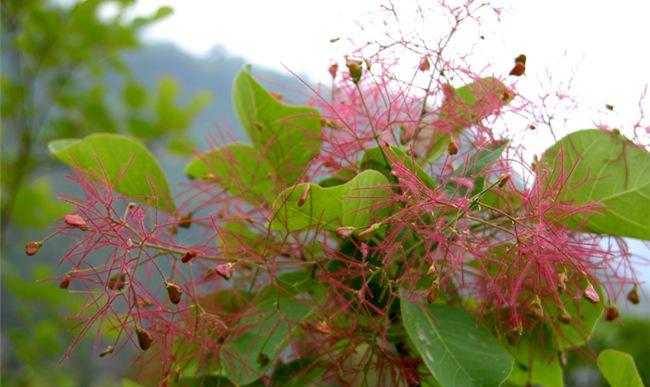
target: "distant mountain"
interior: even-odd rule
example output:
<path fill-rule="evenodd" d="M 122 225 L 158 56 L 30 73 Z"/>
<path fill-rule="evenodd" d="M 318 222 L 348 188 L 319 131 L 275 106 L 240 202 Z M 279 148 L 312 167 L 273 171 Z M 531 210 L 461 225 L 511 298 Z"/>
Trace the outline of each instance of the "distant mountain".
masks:
<path fill-rule="evenodd" d="M 230 54 L 221 46 L 217 46 L 205 57 L 197 57 L 187 53 L 172 44 L 158 44 L 147 46 L 143 49 L 127 55 L 126 59 L 139 81 L 150 87 L 154 87 L 157 80 L 162 76 L 171 76 L 177 79 L 181 85 L 184 98 L 203 89 L 212 92 L 213 99 L 210 105 L 200 114 L 192 128 L 192 137 L 198 141 L 204 141 L 206 135 L 215 132 L 215 125 L 219 124 L 222 129 L 232 129 L 239 139 L 244 139 L 243 134 L 234 113 L 231 101 L 232 82 L 235 76 L 246 62 L 244 58 Z M 298 80 L 289 73 L 283 74 L 253 65 L 253 74 L 273 90 L 282 92 L 286 97 L 295 101 L 305 100 L 305 96 L 295 91 L 307 89 Z"/>
<path fill-rule="evenodd" d="M 240 126 L 232 105 L 231 96 L 233 80 L 237 73 L 246 62 L 244 58 L 230 54 L 223 47 L 217 46 L 205 57 L 197 57 L 187 53 L 172 44 L 156 44 L 146 46 L 142 49 L 129 54 L 124 58 L 132 68 L 135 78 L 149 88 L 154 88 L 158 79 L 164 76 L 172 76 L 178 81 L 182 89 L 181 101 L 198 91 L 206 90 L 212 93 L 212 101 L 199 115 L 195 120 L 190 131 L 190 137 L 197 144 L 201 144 L 197 150 L 206 150 L 210 143 L 205 139 L 218 138 L 218 134 L 225 134 L 238 140 L 247 141 Z M 297 103 L 305 101 L 307 88 L 297 79 L 288 72 L 283 74 L 253 64 L 253 74 L 269 89 L 283 94 L 285 100 Z M 184 166 L 188 159 L 169 154 L 163 149 L 154 149 L 172 186 L 172 190 L 177 187 L 177 183 L 186 179 L 182 172 Z"/>

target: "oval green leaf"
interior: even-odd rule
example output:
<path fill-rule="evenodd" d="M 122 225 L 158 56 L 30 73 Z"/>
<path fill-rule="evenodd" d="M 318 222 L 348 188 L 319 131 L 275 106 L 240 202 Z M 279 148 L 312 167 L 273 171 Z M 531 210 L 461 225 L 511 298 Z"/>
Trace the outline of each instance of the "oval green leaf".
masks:
<path fill-rule="evenodd" d="M 597 129 L 590 129 L 571 133 L 559 141 L 545 152 L 542 159 L 543 164 L 551 169 L 544 183 L 551 187 L 562 187 L 559 199 L 578 205 L 594 202 L 601 204 L 603 209 L 597 213 L 563 220 L 569 227 L 586 226 L 588 230 L 595 233 L 649 240 L 650 236 L 650 168 L 650 153 L 642 147 L 634 144 L 622 135 Z"/>
<path fill-rule="evenodd" d="M 391 208 L 387 205 L 390 194 L 389 183 L 385 176 L 374 170 L 365 170 L 346 183 L 332 187 L 324 188 L 316 184 L 304 183 L 293 186 L 282 192 L 274 204 L 274 217 L 271 222 L 271 229 L 293 231 L 314 228 L 327 229 L 333 231 L 342 226 L 356 228 L 369 227 L 372 221 L 380 220 L 389 214 Z M 303 195 L 304 203 L 300 203 Z"/>
<path fill-rule="evenodd" d="M 513 365 L 513 358 L 491 334 L 488 330 L 477 324 L 474 318 L 465 311 L 445 305 L 427 305 L 417 304 L 403 299 L 400 301 L 403 323 L 407 333 L 433 376 L 443 386 L 500 386 L 509 375 Z"/>
<path fill-rule="evenodd" d="M 234 196 L 238 196 L 256 205 L 273 201 L 275 186 L 273 178 L 273 168 L 251 145 L 239 143 L 233 143 L 221 147 L 215 148 L 198 157 L 193 158 L 185 167 L 185 173 L 188 177 L 198 179 L 207 179 L 222 187 Z"/>
<path fill-rule="evenodd" d="M 151 153 L 140 143 L 128 137 L 114 134 L 100 133 L 90 135 L 81 140 L 69 139 L 50 142 L 48 146 L 50 152 L 67 165 L 79 169 L 93 178 L 107 179 L 116 191 L 146 204 L 171 213 L 175 208 L 166 179 L 158 163 Z"/>
<path fill-rule="evenodd" d="M 309 309 L 297 300 L 288 297 L 268 299 L 257 306 L 254 312 L 240 320 L 239 326 L 246 330 L 232 340 L 225 342 L 220 353 L 220 359 L 223 374 L 236 385 L 245 385 L 258 379 L 268 371 L 274 364 L 276 360 L 288 343 L 296 327 L 309 314 Z"/>
<path fill-rule="evenodd" d="M 446 151 L 450 138 L 450 134 L 457 134 L 467 128 L 496 113 L 513 99 L 515 93 L 495 77 L 482 78 L 456 89 L 448 87 L 445 92 L 445 98 L 439 110 L 437 120 L 428 127 L 424 128 L 414 141 L 416 153 L 422 156 L 425 160 L 434 159 L 441 155 Z"/>
<path fill-rule="evenodd" d="M 268 92 L 251 76 L 249 67 L 245 67 L 237 76 L 234 81 L 233 92 L 233 103 L 239 119 L 246 133 L 259 153 L 265 156 L 273 168 L 278 179 L 288 185 L 295 183 L 304 172 L 310 160 L 319 153 L 321 144 L 321 127 L 319 110 L 305 106 L 292 106 L 281 103 Z"/>
<path fill-rule="evenodd" d="M 642 387 L 644 386 L 635 364 L 633 357 L 627 353 L 610 349 L 606 349 L 599 354 L 597 363 L 601 372 L 611 387 Z"/>

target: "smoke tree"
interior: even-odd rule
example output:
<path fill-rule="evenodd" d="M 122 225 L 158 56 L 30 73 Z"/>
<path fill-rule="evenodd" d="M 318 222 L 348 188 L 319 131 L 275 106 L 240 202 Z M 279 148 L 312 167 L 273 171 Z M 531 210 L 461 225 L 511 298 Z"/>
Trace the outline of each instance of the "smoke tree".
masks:
<path fill-rule="evenodd" d="M 329 90 L 315 90 L 307 106 L 291 105 L 259 84 L 251 67 L 244 67 L 233 82 L 232 102 L 249 142 L 230 142 L 225 135 L 187 164 L 185 172 L 189 179 L 181 194 L 173 198 L 161 168 L 146 148 L 127 136 L 99 133 L 80 139 L 63 139 L 49 143 L 50 152 L 76 172 L 69 177 L 83 189 L 82 195 L 61 197 L 77 209 L 60 220 L 51 236 L 27 245 L 27 254 L 35 254 L 47 239 L 60 235 L 74 240 L 61 261 L 66 267 L 59 286 L 87 297 L 87 306 L 77 315 L 82 335 L 94 330 L 113 330 L 114 341 L 99 350 L 101 356 L 114 356 L 126 345 L 140 348 L 138 380 L 143 383 L 211 385 L 426 385 L 437 386 L 564 385 L 562 369 L 567 352 L 586 344 L 597 321 L 618 319 L 617 301 L 639 302 L 638 283 L 625 237 L 650 241 L 650 154 L 638 141 L 606 127 L 577 130 L 561 138 L 530 165 L 517 137 L 497 129 L 512 115 L 538 122 L 533 99 L 518 94 L 516 80 L 525 75 L 526 57 L 520 54 L 501 74 L 478 74 L 444 53 L 459 26 L 482 12 L 500 10 L 470 1 L 462 7 L 442 7 L 453 22 L 450 31 L 434 49 L 417 40 L 368 43 L 328 68 L 333 81 Z M 608 382 L 642 386 L 631 357 L 616 351 L 603 351 L 597 362 Z M 409 56 L 415 65 L 406 79 L 393 69 Z M 400 47 L 400 57 L 392 57 L 387 47 Z M 531 132 L 536 126 L 525 124 L 521 131 Z"/>

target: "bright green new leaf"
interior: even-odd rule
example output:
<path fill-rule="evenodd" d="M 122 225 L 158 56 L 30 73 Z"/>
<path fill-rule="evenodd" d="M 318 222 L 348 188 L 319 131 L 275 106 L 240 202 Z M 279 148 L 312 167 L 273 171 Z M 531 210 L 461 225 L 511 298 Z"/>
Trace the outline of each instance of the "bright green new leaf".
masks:
<path fill-rule="evenodd" d="M 475 81 L 456 89 L 448 86 L 445 90 L 445 98 L 439 110 L 437 118 L 430 126 L 424 128 L 414 141 L 416 154 L 421 155 L 424 160 L 434 159 L 443 154 L 446 149 L 450 139 L 450 133 L 455 135 L 495 113 L 513 99 L 514 95 L 510 89 L 495 77 L 486 77 Z"/>
<path fill-rule="evenodd" d="M 544 183 L 550 187 L 563 188 L 559 199 L 578 205 L 594 202 L 603 206 L 597 213 L 572 218 L 565 222 L 572 227 L 584 224 L 590 232 L 649 240 L 650 234 L 650 153 L 642 147 L 634 144 L 622 135 L 597 129 L 591 129 L 570 133 L 545 152 L 541 161 L 551 170 Z"/>
<path fill-rule="evenodd" d="M 474 318 L 465 311 L 446 305 L 420 305 L 404 299 L 400 299 L 403 323 L 412 342 L 420 354 L 430 372 L 442 386 L 500 386 L 509 375 L 513 365 L 513 359 L 497 340 L 483 327 L 477 324 Z"/>
<path fill-rule="evenodd" d="M 611 349 L 606 349 L 599 354 L 597 363 L 601 372 L 611 387 L 643 387 L 643 383 L 637 369 L 632 356 L 627 353 Z"/>
<path fill-rule="evenodd" d="M 375 147 L 367 150 L 364 154 L 360 163 L 360 167 L 363 169 L 373 169 L 383 173 L 389 180 L 395 177 L 391 176 L 392 166 L 389 160 L 392 159 L 403 163 L 407 168 L 416 173 L 418 177 L 423 181 L 426 186 L 432 189 L 435 187 L 435 183 L 432 177 L 424 171 L 420 165 L 412 158 L 407 155 L 404 151 L 396 147 L 388 146 L 384 149 L 386 149 L 387 154 L 385 159 L 383 153 L 379 147 Z"/>
<path fill-rule="evenodd" d="M 272 202 L 275 198 L 273 194 L 276 186 L 272 178 L 273 168 L 253 147 L 247 144 L 233 143 L 221 147 L 215 148 L 192 160 L 185 166 L 185 174 L 191 178 L 207 179 L 227 190 L 231 195 L 241 197 L 253 204 L 257 205 L 268 202 Z"/>
<path fill-rule="evenodd" d="M 234 81 L 233 92 L 233 101 L 236 112 L 245 131 L 257 151 L 266 157 L 274 169 L 279 180 L 289 185 L 295 183 L 305 170 L 310 160 L 319 153 L 321 144 L 321 129 L 320 116 L 318 110 L 304 106 L 292 106 L 281 103 L 268 92 L 251 76 L 249 68 L 244 68 L 237 76 Z"/>
<path fill-rule="evenodd" d="M 388 202 L 390 191 L 386 177 L 376 170 L 366 170 L 344 184 L 326 188 L 310 183 L 304 183 L 293 186 L 282 192 L 274 204 L 274 217 L 271 223 L 271 228 L 275 230 L 295 231 L 310 228 L 322 228 L 334 231 L 341 226 L 356 228 L 370 227 L 372 221 L 379 221 L 389 214 Z"/>
<path fill-rule="evenodd" d="M 290 297 L 267 299 L 260 304 L 246 317 L 242 318 L 239 323 L 241 327 L 247 327 L 244 332 L 232 340 L 227 341 L 221 349 L 220 358 L 223 374 L 236 385 L 245 385 L 258 379 L 270 369 L 289 341 L 295 329 L 307 315 L 309 310 L 305 305 Z"/>
<path fill-rule="evenodd" d="M 150 152 L 140 143 L 128 137 L 114 134 L 99 133 L 90 135 L 80 140 L 60 140 L 51 142 L 48 147 L 51 152 L 64 163 L 72 167 L 77 168 L 97 179 L 107 179 L 112 185 L 115 190 L 127 196 L 168 212 L 173 212 L 175 208 L 166 179 L 158 163 Z"/>

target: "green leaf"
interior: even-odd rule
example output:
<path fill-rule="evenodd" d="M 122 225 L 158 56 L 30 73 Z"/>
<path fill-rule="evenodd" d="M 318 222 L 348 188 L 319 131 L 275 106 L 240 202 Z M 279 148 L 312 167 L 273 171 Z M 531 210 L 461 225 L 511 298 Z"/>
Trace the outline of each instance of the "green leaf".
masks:
<path fill-rule="evenodd" d="M 604 310 L 602 303 L 593 304 L 581 297 L 577 300 L 566 294 L 562 294 L 561 299 L 567 312 L 572 316 L 572 320 L 568 324 L 564 324 L 558 321 L 552 325 L 557 341 L 558 348 L 562 350 L 571 348 L 585 344 L 589 339 L 602 315 Z M 544 303 L 544 309 L 553 316 L 557 316 L 561 313 L 556 303 Z M 595 287 L 602 300 L 604 296 L 601 288 Z"/>
<path fill-rule="evenodd" d="M 287 387 L 293 387 L 316 386 L 321 382 L 321 376 L 325 373 L 325 369 L 317 367 L 312 359 L 299 359 L 282 364 L 275 369 L 271 377 L 272 385 Z"/>
<path fill-rule="evenodd" d="M 564 387 L 563 371 L 556 352 L 553 347 L 551 340 L 546 340 L 542 343 L 531 343 L 532 338 L 523 338 L 516 347 L 508 346 L 509 352 L 513 355 L 516 360 L 513 370 L 508 380 L 511 383 L 523 386 L 530 384 L 548 387 Z M 550 338 L 547 332 L 545 337 L 539 336 L 534 336 L 535 340 Z"/>
<path fill-rule="evenodd" d="M 376 147 L 366 150 L 360 163 L 360 167 L 363 169 L 373 169 L 383 173 L 388 180 L 395 179 L 391 174 L 392 165 L 390 165 L 390 160 L 391 158 L 404 164 L 407 168 L 416 173 L 418 177 L 423 181 L 426 186 L 432 189 L 435 188 L 435 183 L 431 176 L 425 172 L 419 164 L 402 150 L 396 147 L 390 146 L 386 146 L 385 148 L 388 153 L 386 160 L 380 147 Z M 389 165 L 386 164 L 388 158 Z"/>
<path fill-rule="evenodd" d="M 74 168 L 78 168 L 94 178 L 101 179 L 107 178 L 116 191 L 147 204 L 168 212 L 173 212 L 175 208 L 166 179 L 158 163 L 150 152 L 140 143 L 126 136 L 102 133 L 89 135 L 81 140 L 61 140 L 50 142 L 48 146 L 50 152 L 66 164 Z"/>
<path fill-rule="evenodd" d="M 632 356 L 627 353 L 610 349 L 606 349 L 599 354 L 597 363 L 601 372 L 611 387 L 643 387 L 643 383 L 636 367 Z"/>
<path fill-rule="evenodd" d="M 447 97 L 441 109 L 439 125 L 451 125 L 454 132 L 458 132 L 463 129 L 478 122 L 496 112 L 502 107 L 508 104 L 513 98 L 513 93 L 504 84 L 494 77 L 486 77 L 475 81 L 457 89 Z"/>
<path fill-rule="evenodd" d="M 236 385 L 242 385 L 250 383 L 256 380 L 266 373 L 272 366 L 289 341 L 297 325 L 307 316 L 309 309 L 293 298 L 286 297 L 275 299 L 268 299 L 260 304 L 239 322 L 240 327 L 247 327 L 245 331 L 233 340 L 226 342 L 222 348 L 220 358 L 224 375 Z"/>
<path fill-rule="evenodd" d="M 498 140 L 500 141 L 495 141 L 487 145 L 469 158 L 468 163 L 458 168 L 455 172 L 456 175 L 464 175 L 467 177 L 474 177 L 484 170 L 485 168 L 499 159 L 506 148 L 508 144 L 509 140 Z"/>
<path fill-rule="evenodd" d="M 389 214 L 390 209 L 386 206 L 390 193 L 388 186 L 388 181 L 381 173 L 374 170 L 367 170 L 362 172 L 345 184 L 326 188 L 310 183 L 303 183 L 289 188 L 282 192 L 274 204 L 274 212 L 275 216 L 271 222 L 271 228 L 275 230 L 295 231 L 310 228 L 324 228 L 332 231 L 342 226 L 357 228 L 367 227 L 375 220 L 380 220 Z M 308 193 L 302 206 L 300 200 L 307 188 Z"/>
<path fill-rule="evenodd" d="M 256 297 L 257 300 L 261 300 L 277 298 L 281 297 L 294 296 L 307 291 L 323 292 L 323 286 L 311 276 L 311 270 L 298 270 L 281 274 L 271 283 L 260 290 Z"/>
<path fill-rule="evenodd" d="M 561 221 L 572 227 L 584 224 L 590 232 L 650 240 L 650 223 L 648 219 L 650 212 L 650 153 L 642 147 L 634 144 L 622 135 L 597 129 L 590 129 L 571 133 L 559 141 L 544 153 L 542 162 L 551 169 L 544 183 L 551 187 L 563 188 L 559 199 L 578 205 L 594 202 L 602 204 L 602 210 L 595 214 L 577 216 Z"/>
<path fill-rule="evenodd" d="M 222 147 L 215 148 L 192 160 L 185 166 L 185 173 L 188 177 L 205 179 L 207 177 L 226 190 L 234 196 L 238 196 L 254 204 L 260 204 L 273 201 L 274 197 L 275 183 L 272 178 L 273 168 L 265 159 L 261 158 L 258 152 L 250 145 L 238 143 L 233 143 Z"/>
<path fill-rule="evenodd" d="M 310 160 L 319 153 L 321 144 L 321 129 L 320 116 L 318 110 L 304 106 L 292 106 L 281 103 L 264 89 L 251 75 L 248 67 L 238 73 L 235 79 L 233 89 L 233 101 L 236 112 L 246 133 L 259 153 L 264 155 L 272 166 L 278 179 L 288 185 L 295 183 L 305 170 Z"/>
<path fill-rule="evenodd" d="M 403 323 L 410 338 L 420 354 L 430 372 L 442 386 L 500 386 L 510 373 L 513 365 L 513 359 L 495 338 L 483 327 L 478 325 L 473 317 L 463 310 L 444 305 L 424 305 L 413 303 L 403 298 L 400 300 Z"/>
<path fill-rule="evenodd" d="M 514 94 L 507 86 L 494 77 L 487 77 L 478 80 L 456 89 L 449 86 L 445 90 L 445 98 L 439 110 L 436 121 L 423 129 L 414 141 L 415 151 L 425 160 L 434 159 L 442 155 L 447 148 L 450 138 L 450 134 L 455 135 L 495 113 L 513 99 Z"/>

